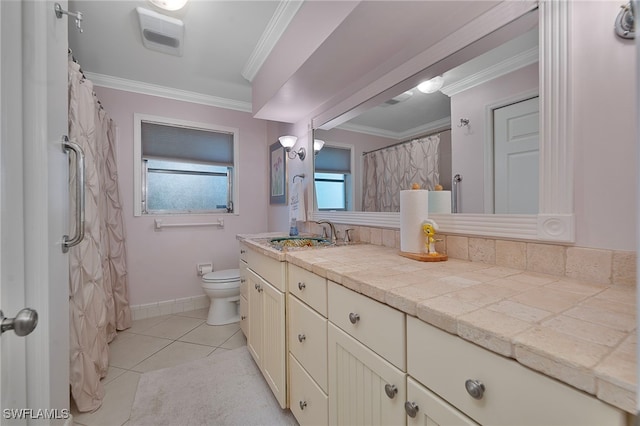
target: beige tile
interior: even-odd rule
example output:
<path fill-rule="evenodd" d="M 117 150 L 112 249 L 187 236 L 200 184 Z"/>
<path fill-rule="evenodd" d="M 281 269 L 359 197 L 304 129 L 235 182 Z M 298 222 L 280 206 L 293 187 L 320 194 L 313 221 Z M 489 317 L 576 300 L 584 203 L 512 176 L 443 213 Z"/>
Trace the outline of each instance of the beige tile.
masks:
<path fill-rule="evenodd" d="M 183 312 L 175 314 L 179 316 L 206 320 L 208 316 L 209 308 L 207 307 L 208 308 L 203 308 L 190 311 Z"/>
<path fill-rule="evenodd" d="M 105 387 L 105 396 L 101 407 L 97 410 L 91 413 L 78 413 L 77 410 L 72 410 L 74 421 L 82 424 L 94 426 L 118 426 L 122 425 L 129 419 L 140 375 L 138 372 L 127 371 L 109 383 Z"/>
<path fill-rule="evenodd" d="M 565 276 L 565 264 L 566 248 L 563 246 L 546 244 L 532 243 L 527 243 L 527 270 L 537 272 L 561 276 Z"/>
<path fill-rule="evenodd" d="M 621 331 L 564 315 L 559 315 L 542 322 L 543 326 L 562 333 L 567 334 L 582 340 L 611 347 L 618 345 L 627 334 Z"/>
<path fill-rule="evenodd" d="M 107 375 L 103 378 L 101 379 L 103 384 L 106 384 L 110 382 L 122 374 L 127 371 L 127 370 L 112 366 L 109 366 L 108 369 Z"/>
<path fill-rule="evenodd" d="M 496 240 L 495 245 L 495 261 L 496 265 L 523 270 L 526 270 L 526 243 L 500 240 Z"/>
<path fill-rule="evenodd" d="M 164 316 L 159 316 L 142 319 L 134 320 L 131 327 L 124 331 L 134 333 L 141 333 L 158 324 L 164 321 L 170 317 L 170 315 L 162 315 Z"/>
<path fill-rule="evenodd" d="M 495 240 L 491 239 L 477 238 L 469 238 L 468 243 L 468 250 L 469 260 L 477 262 L 481 262 L 489 264 L 496 264 L 496 247 Z"/>
<path fill-rule="evenodd" d="M 170 339 L 174 340 L 187 333 L 203 323 L 205 320 L 174 315 L 173 315 L 156 325 L 149 328 L 140 333 L 145 335 Z"/>
<path fill-rule="evenodd" d="M 117 367 L 127 369 L 131 368 L 158 351 L 172 342 L 171 340 L 155 337 L 129 333 L 123 333 L 110 343 L 109 348 L 109 365 Z"/>
<path fill-rule="evenodd" d="M 393 229 L 382 229 L 382 245 L 386 247 L 396 248 L 396 245 L 395 230 Z"/>
<path fill-rule="evenodd" d="M 132 370 L 142 373 L 154 370 L 176 366 L 181 364 L 199 359 L 205 357 L 214 351 L 211 346 L 206 346 L 176 341 L 157 352 L 132 368 Z"/>
<path fill-rule="evenodd" d="M 612 251 L 588 248 L 576 247 L 568 247 L 566 251 L 566 276 L 573 278 L 608 284 L 611 283 L 612 259 Z"/>
<path fill-rule="evenodd" d="M 217 326 L 212 326 L 205 323 L 178 339 L 180 341 L 204 345 L 211 346 L 220 346 L 228 339 L 239 330 L 239 323 Z"/>
<path fill-rule="evenodd" d="M 394 288 L 385 293 L 385 302 L 391 306 L 402 311 L 414 316 L 417 316 L 416 308 L 417 304 L 424 300 L 442 295 L 456 290 L 462 288 L 453 284 L 441 282 L 437 281 L 429 281 L 413 285 Z"/>
<path fill-rule="evenodd" d="M 486 309 L 493 311 L 502 313 L 514 318 L 531 323 L 536 323 L 554 314 L 548 311 L 520 303 L 510 300 L 504 300 L 486 307 Z"/>
<path fill-rule="evenodd" d="M 636 259 L 637 255 L 636 252 L 622 251 L 614 251 L 613 254 L 612 277 L 612 283 L 615 285 L 636 286 L 637 282 L 637 268 Z"/>
<path fill-rule="evenodd" d="M 370 228 L 370 243 L 374 245 L 382 245 L 382 229 L 380 228 Z"/>
<path fill-rule="evenodd" d="M 601 307 L 591 306 L 587 304 L 582 304 L 565 312 L 565 315 L 572 317 L 618 330 L 628 332 L 636 328 L 635 316 L 628 313 L 606 309 Z"/>
<path fill-rule="evenodd" d="M 508 278 L 503 278 L 490 281 L 492 285 L 508 288 L 512 289 L 518 292 L 522 292 L 539 287 L 539 285 L 532 284 L 520 281 L 514 280 L 513 277 L 506 277 Z"/>
<path fill-rule="evenodd" d="M 436 237 L 435 250 L 439 253 L 447 254 L 447 246 L 446 242 L 447 238 L 445 235 L 440 235 Z"/>
<path fill-rule="evenodd" d="M 543 273 L 529 272 L 522 272 L 524 273 L 509 276 L 509 279 L 512 280 L 533 285 L 540 286 L 556 281 L 560 279 L 558 276 Z"/>
<path fill-rule="evenodd" d="M 605 290 L 599 293 L 596 298 L 601 300 L 614 302 L 616 304 L 624 304 L 633 306 L 633 310 L 635 311 L 636 299 L 636 288 L 628 286 L 612 286 L 614 287 L 609 287 Z"/>
<path fill-rule="evenodd" d="M 598 382 L 598 397 L 618 407 L 631 412 L 635 411 L 635 406 L 636 399 L 635 395 L 637 378 L 637 357 L 636 353 L 637 341 L 635 333 L 633 333 L 623 341 L 621 345 L 617 348 L 609 355 L 595 368 L 595 372 Z"/>
<path fill-rule="evenodd" d="M 514 290 L 504 287 L 494 286 L 489 283 L 484 283 L 478 285 L 448 293 L 447 296 L 454 299 L 480 307 L 486 306 L 507 298 L 515 293 Z"/>
<path fill-rule="evenodd" d="M 231 337 L 224 342 L 220 347 L 231 350 L 232 349 L 236 349 L 247 345 L 247 339 L 240 329 Z"/>
<path fill-rule="evenodd" d="M 558 313 L 568 309 L 584 298 L 584 296 L 576 293 L 567 292 L 559 290 L 549 289 L 545 287 L 539 287 L 516 295 L 511 298 L 512 301 L 518 302 L 526 305 L 531 306 L 551 312 Z"/>
<path fill-rule="evenodd" d="M 449 258 L 464 260 L 469 260 L 469 238 L 460 236 L 447 236 L 446 247 L 447 245 L 447 254 Z"/>
<path fill-rule="evenodd" d="M 457 334 L 457 318 L 463 315 L 479 309 L 478 306 L 448 297 L 447 295 L 441 296 L 425 300 L 416 305 L 417 316 L 424 321 L 451 333 Z"/>
<path fill-rule="evenodd" d="M 371 241 L 371 228 L 367 227 L 359 227 L 359 231 L 360 241 L 364 243 L 370 243 Z"/>
<path fill-rule="evenodd" d="M 574 279 L 568 279 L 564 278 L 546 285 L 545 288 L 565 291 L 580 294 L 586 296 L 592 296 L 602 292 L 608 287 L 603 284 L 599 284 L 592 282 L 579 281 Z"/>
<path fill-rule="evenodd" d="M 518 334 L 530 328 L 532 324 L 499 312 L 482 309 L 458 317 L 458 335 L 466 339 L 490 350 L 508 357 L 513 357 L 512 339 Z"/>

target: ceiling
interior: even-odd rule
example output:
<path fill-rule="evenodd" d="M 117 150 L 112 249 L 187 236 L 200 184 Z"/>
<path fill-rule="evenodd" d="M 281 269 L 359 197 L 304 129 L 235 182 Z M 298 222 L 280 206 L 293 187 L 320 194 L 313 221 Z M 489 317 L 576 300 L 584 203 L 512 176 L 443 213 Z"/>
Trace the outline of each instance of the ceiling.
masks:
<path fill-rule="evenodd" d="M 83 13 L 82 33 L 76 30 L 73 22 L 69 21 L 69 46 L 84 72 L 97 84 L 124 80 L 130 85 L 138 83 L 191 92 L 221 100 L 227 100 L 239 110 L 251 111 L 251 82 L 245 76 L 252 78 L 273 45 L 284 30 L 301 2 L 284 2 L 268 0 L 249 1 L 191 0 L 183 9 L 173 12 L 164 11 L 145 1 L 70 0 L 68 5 L 69 11 L 79 11 Z M 143 46 L 141 32 L 136 7 L 142 7 L 184 21 L 184 54 L 180 57 L 148 49 Z"/>

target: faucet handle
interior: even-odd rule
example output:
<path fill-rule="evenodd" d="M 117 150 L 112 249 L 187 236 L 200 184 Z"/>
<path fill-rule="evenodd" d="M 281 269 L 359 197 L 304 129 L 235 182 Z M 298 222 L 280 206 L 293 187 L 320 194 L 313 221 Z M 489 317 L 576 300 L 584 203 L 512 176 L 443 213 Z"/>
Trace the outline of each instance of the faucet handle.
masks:
<path fill-rule="evenodd" d="M 327 228 L 324 226 L 322 226 L 322 238 L 328 238 L 327 232 Z"/>
<path fill-rule="evenodd" d="M 354 230 L 353 228 L 349 228 L 344 231 L 345 233 L 344 238 L 344 242 L 349 242 L 351 241 L 351 237 L 349 232 Z"/>

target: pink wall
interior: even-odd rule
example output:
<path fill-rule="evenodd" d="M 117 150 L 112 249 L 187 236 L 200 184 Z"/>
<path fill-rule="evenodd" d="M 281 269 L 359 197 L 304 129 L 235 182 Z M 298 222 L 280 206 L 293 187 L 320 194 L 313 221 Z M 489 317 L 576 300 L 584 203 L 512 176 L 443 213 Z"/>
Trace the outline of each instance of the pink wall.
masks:
<path fill-rule="evenodd" d="M 127 244 L 127 256 L 129 275 L 130 303 L 134 305 L 175 299 L 203 294 L 196 270 L 196 263 L 213 262 L 216 269 L 238 268 L 238 244 L 235 234 L 264 232 L 267 227 L 267 156 L 267 121 L 254 119 L 246 113 L 105 88 L 96 87 L 96 92 L 105 109 L 117 125 L 117 161 L 120 190 L 123 205 Z M 236 203 L 238 214 L 226 215 L 160 216 L 166 222 L 208 222 L 223 216 L 225 225 L 223 230 L 214 227 L 170 228 L 158 232 L 154 231 L 154 216 L 133 217 L 133 138 L 134 112 L 204 123 L 239 128 L 239 188 L 240 196 Z"/>

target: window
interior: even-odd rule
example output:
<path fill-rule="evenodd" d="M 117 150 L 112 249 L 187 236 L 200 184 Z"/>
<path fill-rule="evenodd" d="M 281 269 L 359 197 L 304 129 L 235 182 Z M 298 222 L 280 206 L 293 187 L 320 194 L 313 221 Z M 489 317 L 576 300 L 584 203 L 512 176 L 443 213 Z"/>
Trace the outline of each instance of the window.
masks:
<path fill-rule="evenodd" d="M 345 147 L 329 146 L 325 145 L 322 150 L 317 153 L 315 160 L 315 171 L 314 176 L 317 207 L 320 210 L 349 210 L 352 204 L 352 181 L 351 172 L 352 164 L 351 147 Z"/>
<path fill-rule="evenodd" d="M 135 215 L 151 214 L 228 213 L 238 212 L 233 203 L 237 196 L 234 183 L 237 175 L 236 155 L 238 129 L 233 129 L 135 114 L 135 141 L 134 145 Z"/>

